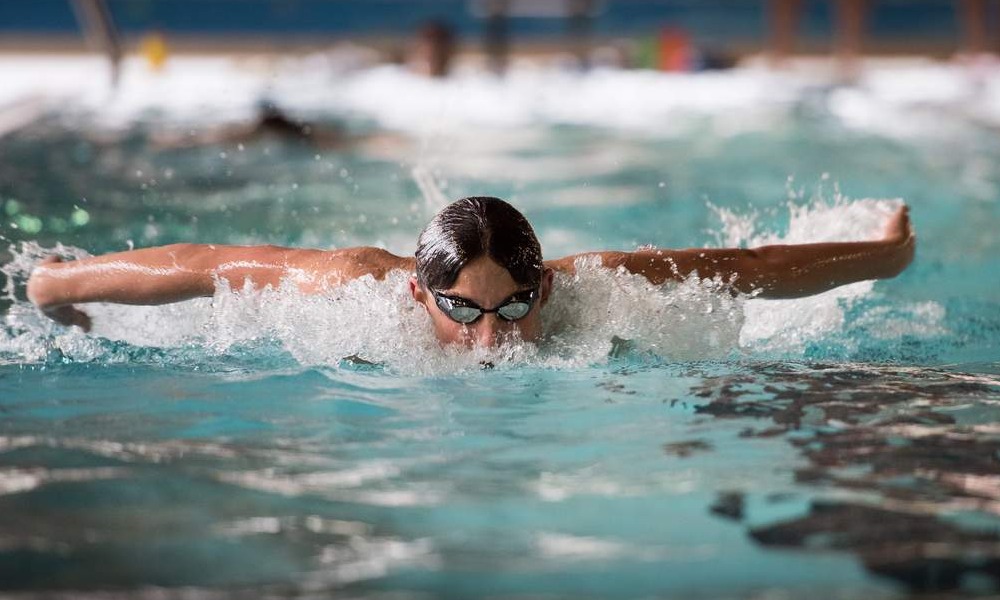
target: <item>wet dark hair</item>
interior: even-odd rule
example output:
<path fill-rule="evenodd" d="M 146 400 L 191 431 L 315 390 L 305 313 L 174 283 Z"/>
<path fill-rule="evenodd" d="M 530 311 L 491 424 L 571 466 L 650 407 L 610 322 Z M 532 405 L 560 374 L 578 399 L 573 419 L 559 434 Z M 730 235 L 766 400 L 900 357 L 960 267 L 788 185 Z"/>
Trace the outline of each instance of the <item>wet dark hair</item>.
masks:
<path fill-rule="evenodd" d="M 543 267 L 541 247 L 529 222 L 518 210 L 503 200 L 493 197 L 468 197 L 456 201 L 444 208 L 433 218 L 420 235 L 415 256 L 418 282 L 426 288 L 440 290 L 448 289 L 453 285 L 462 267 L 481 256 L 486 256 L 507 270 L 517 283 L 523 285 L 536 285 L 540 284 Z"/>

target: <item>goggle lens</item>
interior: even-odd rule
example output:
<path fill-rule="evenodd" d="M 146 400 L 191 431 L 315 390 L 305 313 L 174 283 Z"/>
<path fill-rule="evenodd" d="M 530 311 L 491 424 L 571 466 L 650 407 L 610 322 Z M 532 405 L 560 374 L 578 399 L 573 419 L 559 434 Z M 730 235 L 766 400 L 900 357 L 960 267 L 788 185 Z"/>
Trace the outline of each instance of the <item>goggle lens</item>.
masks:
<path fill-rule="evenodd" d="M 518 320 L 527 315 L 531 308 L 531 303 L 517 301 L 506 304 L 498 308 L 497 312 L 500 317 L 506 320 L 511 321 Z"/>
<path fill-rule="evenodd" d="M 476 320 L 482 315 L 482 311 L 480 309 L 468 306 L 454 306 L 444 312 L 452 319 L 463 324 L 468 324 Z"/>
<path fill-rule="evenodd" d="M 524 299 L 525 293 L 520 294 L 506 303 L 492 310 L 486 310 L 464 299 L 450 297 L 436 291 L 432 291 L 439 308 L 453 320 L 462 324 L 470 324 L 476 321 L 485 313 L 494 312 L 501 318 L 507 321 L 514 321 L 522 319 L 530 312 L 537 294 L 537 289 L 526 293 L 528 300 Z"/>

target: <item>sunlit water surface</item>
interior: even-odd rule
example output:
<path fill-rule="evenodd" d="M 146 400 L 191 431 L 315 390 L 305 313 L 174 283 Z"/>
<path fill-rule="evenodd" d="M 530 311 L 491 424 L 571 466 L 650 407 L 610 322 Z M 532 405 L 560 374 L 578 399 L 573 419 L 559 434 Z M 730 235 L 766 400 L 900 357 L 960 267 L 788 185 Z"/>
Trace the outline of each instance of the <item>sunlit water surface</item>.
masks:
<path fill-rule="evenodd" d="M 159 143 L 210 123 L 149 114 L 125 126 L 89 125 L 88 115 L 56 111 L 0 140 L 0 200 L 10 252 L 4 268 L 8 296 L 0 347 L 0 588 L 25 594 L 217 597 L 250 593 L 282 597 L 345 592 L 353 597 L 789 597 L 895 598 L 918 592 L 985 594 L 1000 592 L 1000 169 L 1000 141 L 947 109 L 920 122 L 950 120 L 949 130 L 914 125 L 903 137 L 879 127 L 860 129 L 830 108 L 821 88 L 788 100 L 782 118 L 734 128 L 731 114 L 689 115 L 653 133 L 619 125 L 498 123 L 409 133 L 374 114 L 306 113 L 345 141 L 323 148 L 271 139 L 188 148 Z M 67 257 L 180 241 L 333 246 L 372 244 L 410 254 L 421 226 L 447 200 L 474 193 L 507 197 L 529 216 L 549 257 L 596 249 L 808 242 L 875 238 L 900 198 L 909 203 L 919 240 L 917 261 L 895 281 L 854 284 L 814 298 L 778 302 L 729 297 L 708 281 L 657 286 L 582 264 L 578 277 L 558 279 L 542 343 L 466 353 L 439 348 L 424 316 L 406 296 L 406 274 L 358 281 L 323 296 L 303 297 L 293 290 L 220 290 L 216 297 L 160 308 L 92 306 L 93 334 L 54 326 L 23 301 L 23 283 L 32 264 L 53 247 Z"/>

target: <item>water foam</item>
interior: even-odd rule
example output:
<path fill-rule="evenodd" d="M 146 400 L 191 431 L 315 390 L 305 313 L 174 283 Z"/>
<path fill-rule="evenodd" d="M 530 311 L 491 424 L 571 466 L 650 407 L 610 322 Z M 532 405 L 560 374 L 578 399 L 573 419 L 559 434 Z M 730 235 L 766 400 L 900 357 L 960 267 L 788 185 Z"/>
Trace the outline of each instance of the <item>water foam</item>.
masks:
<path fill-rule="evenodd" d="M 877 298 L 874 282 L 860 282 L 804 299 L 774 301 L 731 296 L 720 281 L 691 279 L 654 286 L 640 276 L 604 269 L 594 262 L 579 260 L 575 275 L 558 274 L 549 304 L 543 308 L 544 341 L 538 345 L 513 341 L 493 349 L 441 347 L 434 336 L 427 313 L 408 294 L 409 273 L 397 271 L 378 281 L 369 275 L 317 295 L 303 295 L 291 280 L 276 288 L 231 290 L 222 280 L 214 296 L 155 308 L 98 304 L 85 306 L 94 321 L 91 335 L 62 327 L 47 319 L 15 292 L 41 257 L 53 251 L 69 259 L 87 256 L 82 250 L 59 246 L 49 251 L 29 242 L 14 252 L 14 260 L 2 268 L 10 283 L 7 295 L 14 300 L 0 334 L 0 355 L 13 362 L 60 360 L 116 362 L 135 358 L 134 348 L 195 348 L 208 355 L 223 355 L 242 347 L 262 352 L 276 345 L 302 365 L 339 365 L 343 362 L 374 363 L 400 372 L 434 374 L 480 369 L 484 362 L 500 367 L 529 364 L 558 368 L 590 365 L 620 354 L 650 355 L 666 361 L 720 359 L 741 355 L 775 354 L 800 356 L 810 344 L 844 334 L 850 309 L 862 300 Z M 789 225 L 784 234 L 766 230 L 757 225 L 758 214 L 740 215 L 717 208 L 723 224 L 717 236 L 730 244 L 750 245 L 877 239 L 899 200 L 851 200 L 839 199 L 788 205 Z M 913 307 L 872 306 L 851 317 L 860 327 L 886 321 L 879 334 L 889 340 L 908 335 L 931 337 L 943 334 L 944 308 L 932 302 Z"/>
<path fill-rule="evenodd" d="M 789 223 L 787 232 L 759 231 L 753 222 L 758 218 L 755 214 L 742 218 L 729 211 L 717 209 L 725 224 L 723 236 L 729 244 L 753 247 L 774 244 L 794 244 L 841 241 L 858 241 L 880 238 L 886 221 L 898 207 L 901 201 L 867 199 L 851 201 L 835 195 L 832 201 L 816 200 L 807 204 L 788 203 Z M 859 300 L 871 296 L 875 284 L 871 281 L 864 281 L 837 288 L 814 296 L 790 300 L 750 300 L 745 307 L 746 322 L 739 340 L 742 346 L 761 352 L 801 353 L 810 343 L 820 340 L 844 329 L 847 308 Z"/>
<path fill-rule="evenodd" d="M 0 352 L 16 360 L 37 361 L 53 356 L 76 361 L 115 361 L 118 347 L 105 345 L 100 338 L 123 341 L 134 346 L 170 348 L 197 345 L 212 353 L 225 353 L 234 348 L 260 346 L 275 341 L 303 365 L 338 365 L 344 360 L 375 363 L 395 369 L 426 374 L 479 369 L 484 362 L 499 366 L 538 364 L 555 367 L 578 366 L 605 361 L 610 354 L 626 350 L 647 352 L 672 360 L 723 358 L 736 348 L 742 318 L 741 299 L 719 292 L 720 282 L 694 280 L 667 286 L 653 286 L 640 276 L 610 271 L 581 259 L 575 276 L 558 275 L 550 304 L 543 308 L 546 341 L 539 345 L 513 341 L 492 349 L 443 347 L 435 340 L 427 313 L 408 296 L 409 273 L 396 271 L 379 281 L 368 275 L 318 295 L 304 295 L 291 280 L 276 288 L 231 290 L 222 280 L 214 297 L 157 307 L 122 306 L 97 303 L 85 307 L 94 324 L 90 335 L 52 323 L 24 300 L 16 300 L 8 314 L 0 345 Z M 4 269 L 11 279 L 23 281 L 31 265 L 46 251 L 28 243 Z M 62 247 L 57 250 L 68 258 L 83 257 L 85 253 Z"/>

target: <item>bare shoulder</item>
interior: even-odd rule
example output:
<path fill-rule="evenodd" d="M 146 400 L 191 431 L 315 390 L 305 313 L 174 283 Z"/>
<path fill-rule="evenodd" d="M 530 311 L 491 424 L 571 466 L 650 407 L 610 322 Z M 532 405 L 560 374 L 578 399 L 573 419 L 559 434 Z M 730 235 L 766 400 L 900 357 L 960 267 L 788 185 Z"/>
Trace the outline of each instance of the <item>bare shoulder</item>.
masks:
<path fill-rule="evenodd" d="M 306 271 L 315 278 L 327 284 L 336 285 L 368 275 L 382 280 L 388 273 L 400 269 L 410 271 L 414 269 L 414 257 L 401 257 L 381 248 L 371 247 L 353 247 L 330 250 L 298 250 L 294 261 L 289 261 L 289 266 Z"/>
<path fill-rule="evenodd" d="M 572 275 L 576 273 L 576 263 L 578 259 L 600 260 L 601 265 L 606 268 L 616 268 L 624 264 L 627 253 L 614 251 L 596 251 L 572 255 L 556 259 L 553 259 L 544 261 L 544 266 L 556 272 Z"/>
<path fill-rule="evenodd" d="M 563 258 L 545 260 L 543 263 L 545 268 L 554 270 L 555 272 L 572 274 L 574 271 L 574 256 L 561 257 Z"/>
<path fill-rule="evenodd" d="M 415 259 L 411 257 L 401 257 L 381 248 L 371 247 L 357 247 L 331 251 L 347 275 L 352 278 L 371 275 L 378 279 L 383 279 L 389 272 L 402 269 L 412 271 L 415 267 Z"/>

